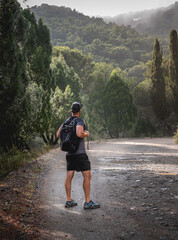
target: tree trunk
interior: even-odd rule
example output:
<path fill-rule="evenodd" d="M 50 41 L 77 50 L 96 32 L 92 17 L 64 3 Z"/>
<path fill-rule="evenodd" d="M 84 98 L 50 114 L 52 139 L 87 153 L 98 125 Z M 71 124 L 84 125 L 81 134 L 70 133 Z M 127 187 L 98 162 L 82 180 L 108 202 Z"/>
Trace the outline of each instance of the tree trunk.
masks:
<path fill-rule="evenodd" d="M 43 133 L 41 136 L 42 137 L 44 142 L 47 144 L 48 142 Z"/>

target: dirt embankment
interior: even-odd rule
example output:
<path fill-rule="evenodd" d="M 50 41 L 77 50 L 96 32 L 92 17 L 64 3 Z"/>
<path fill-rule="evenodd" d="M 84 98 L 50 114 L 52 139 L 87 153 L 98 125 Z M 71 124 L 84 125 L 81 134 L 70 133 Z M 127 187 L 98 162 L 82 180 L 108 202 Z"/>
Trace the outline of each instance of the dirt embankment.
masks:
<path fill-rule="evenodd" d="M 99 142 L 90 144 L 90 149 L 88 153 L 92 166 L 92 172 L 91 195 L 93 200 L 101 203 L 101 208 L 96 210 L 86 211 L 83 209 L 84 197 L 82 186 L 82 177 L 81 173 L 76 173 L 73 181 L 72 190 L 72 196 L 78 203 L 77 207 L 70 209 L 64 209 L 65 197 L 64 183 L 65 175 L 65 154 L 58 149 L 55 149 L 41 157 L 36 162 L 32 163 L 16 172 L 10 174 L 7 178 L 0 182 L 0 239 L 72 239 L 87 240 L 91 239 L 100 240 L 104 239 L 137 240 L 178 240 L 178 149 L 173 140 L 168 138 L 158 139 L 151 139 L 125 139 Z"/>

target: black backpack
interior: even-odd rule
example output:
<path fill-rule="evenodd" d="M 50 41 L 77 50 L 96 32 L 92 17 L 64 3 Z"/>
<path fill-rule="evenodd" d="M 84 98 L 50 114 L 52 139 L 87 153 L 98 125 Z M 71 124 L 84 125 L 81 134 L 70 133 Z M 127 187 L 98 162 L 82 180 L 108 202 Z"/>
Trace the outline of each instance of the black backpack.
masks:
<path fill-rule="evenodd" d="M 70 152 L 71 153 L 75 153 L 77 150 L 79 146 L 80 139 L 76 134 L 76 127 L 78 119 L 77 117 L 69 117 L 64 123 L 61 129 L 60 134 L 60 146 L 62 151 Z"/>

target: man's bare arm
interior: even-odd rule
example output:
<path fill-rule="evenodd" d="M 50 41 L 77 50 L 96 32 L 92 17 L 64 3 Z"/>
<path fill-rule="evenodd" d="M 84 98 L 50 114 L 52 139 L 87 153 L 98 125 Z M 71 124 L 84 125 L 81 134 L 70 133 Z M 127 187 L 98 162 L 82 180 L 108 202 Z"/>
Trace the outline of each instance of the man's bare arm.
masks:
<path fill-rule="evenodd" d="M 76 130 L 76 135 L 81 138 L 84 138 L 89 136 L 89 131 L 86 131 L 85 129 L 85 132 L 83 126 L 79 125 L 77 125 Z"/>
<path fill-rule="evenodd" d="M 60 126 L 56 134 L 56 137 L 59 138 L 60 137 L 60 133 L 62 126 Z"/>

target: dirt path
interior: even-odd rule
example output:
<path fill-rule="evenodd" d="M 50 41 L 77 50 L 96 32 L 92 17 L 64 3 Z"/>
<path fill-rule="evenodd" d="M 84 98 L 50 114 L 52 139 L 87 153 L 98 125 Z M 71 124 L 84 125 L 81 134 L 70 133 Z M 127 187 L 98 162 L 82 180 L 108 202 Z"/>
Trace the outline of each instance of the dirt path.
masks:
<path fill-rule="evenodd" d="M 20 239 L 51 239 L 94 240 L 133 240 L 174 240 L 178 239 L 178 149 L 171 139 L 166 138 L 160 139 L 126 139 L 107 141 L 102 141 L 99 143 L 91 144 L 88 153 L 92 166 L 92 176 L 91 195 L 93 200 L 101 203 L 101 208 L 94 210 L 83 210 L 84 197 L 82 185 L 82 177 L 81 173 L 76 173 L 73 181 L 72 190 L 72 197 L 78 202 L 78 206 L 71 209 L 65 209 L 64 204 L 66 200 L 64 187 L 65 171 L 65 154 L 56 149 L 41 157 L 42 170 L 36 180 L 40 189 L 34 201 L 33 224 L 38 237 L 31 238 L 24 234 Z"/>

